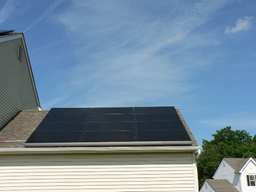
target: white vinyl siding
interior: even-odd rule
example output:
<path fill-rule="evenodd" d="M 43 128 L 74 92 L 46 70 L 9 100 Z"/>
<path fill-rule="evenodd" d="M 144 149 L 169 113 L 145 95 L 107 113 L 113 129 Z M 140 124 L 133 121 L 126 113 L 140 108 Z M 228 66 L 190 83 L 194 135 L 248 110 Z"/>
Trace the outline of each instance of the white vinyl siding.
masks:
<path fill-rule="evenodd" d="M 0 128 L 12 118 L 15 114 L 21 110 L 30 109 L 38 109 L 37 94 L 34 85 L 33 78 L 31 77 L 32 73 L 28 59 L 26 53 L 26 48 L 24 44 L 22 38 L 18 38 L 16 39 L 0 42 Z M 23 37 L 19 33 L 18 37 Z M 20 59 L 19 56 L 19 49 L 20 51 Z M 2 41 L 4 37 L 1 37 Z M 20 49 L 19 47 L 23 47 Z"/>
<path fill-rule="evenodd" d="M 59 155 L 4 155 L 0 156 L 0 191 L 36 191 L 40 190 L 45 191 L 103 191 L 162 191 L 191 192 L 197 191 L 197 183 L 194 178 L 198 175 L 195 171 L 196 165 L 194 164 L 193 153 L 156 153 L 148 154 L 138 153 L 132 154 L 81 154 Z"/>
<path fill-rule="evenodd" d="M 213 189 L 212 188 L 207 181 L 205 181 L 200 190 L 200 192 L 217 192 Z"/>
<path fill-rule="evenodd" d="M 216 171 L 213 177 L 215 179 L 226 179 L 230 181 L 230 183 L 233 183 L 235 175 L 235 170 L 229 163 L 224 160 L 226 159 L 223 159 Z"/>
<path fill-rule="evenodd" d="M 244 192 L 255 192 L 256 190 L 256 186 L 248 186 L 247 175 L 256 175 L 256 164 L 252 160 L 241 170 L 242 172 L 240 177 L 241 181 L 241 189 L 242 187 L 241 191 Z"/>

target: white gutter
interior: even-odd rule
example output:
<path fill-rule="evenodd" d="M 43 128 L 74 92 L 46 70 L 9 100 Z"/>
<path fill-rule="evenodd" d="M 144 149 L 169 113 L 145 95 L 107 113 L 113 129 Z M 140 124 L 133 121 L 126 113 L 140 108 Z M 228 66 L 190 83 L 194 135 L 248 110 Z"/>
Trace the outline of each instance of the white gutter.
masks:
<path fill-rule="evenodd" d="M 197 160 L 201 154 L 201 149 L 202 148 L 198 149 L 198 152 L 196 158 Z"/>
<path fill-rule="evenodd" d="M 194 152 L 202 148 L 199 146 L 159 146 L 141 147 L 135 146 L 133 147 L 77 147 L 55 148 L 0 148 L 0 155 L 13 154 L 53 154 L 74 153 L 139 153 L 144 153 L 151 152 L 155 153 L 164 152 Z"/>
<path fill-rule="evenodd" d="M 130 146 L 191 146 L 193 142 L 189 141 L 135 141 L 133 142 L 72 142 L 46 143 L 25 143 L 25 147 L 42 147 L 40 148 L 49 147 L 100 147 L 105 146 L 110 147 Z"/>

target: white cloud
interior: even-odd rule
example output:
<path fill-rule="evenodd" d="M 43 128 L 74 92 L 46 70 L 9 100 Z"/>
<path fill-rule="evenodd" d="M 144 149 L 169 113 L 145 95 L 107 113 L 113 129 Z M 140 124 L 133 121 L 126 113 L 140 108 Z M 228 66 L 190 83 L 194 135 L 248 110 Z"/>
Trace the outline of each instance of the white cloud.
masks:
<path fill-rule="evenodd" d="M 229 114 L 224 116 L 212 119 L 208 119 L 202 120 L 200 122 L 207 125 L 220 128 L 222 127 L 231 126 L 235 129 L 251 129 L 255 130 L 256 120 L 256 113 L 241 112 L 239 113 Z"/>
<path fill-rule="evenodd" d="M 245 31 L 249 30 L 252 24 L 252 21 L 253 17 L 246 17 L 243 19 L 239 19 L 236 21 L 236 25 L 233 27 L 226 27 L 225 32 L 226 34 L 231 33 L 236 33 L 241 31 Z"/>
<path fill-rule="evenodd" d="M 201 42 L 195 39 L 191 42 L 185 40 L 193 30 L 205 23 L 211 18 L 215 11 L 224 6 L 229 1 L 211 1 L 203 0 L 196 3 L 186 3 L 186 7 L 182 3 L 178 12 L 172 13 L 172 7 L 177 6 L 176 2 L 168 1 L 152 1 L 145 4 L 135 1 L 131 3 L 128 1 L 73 1 L 73 5 L 63 14 L 59 16 L 59 20 L 65 27 L 68 35 L 74 44 L 75 66 L 70 68 L 65 75 L 71 80 L 66 84 L 75 93 L 76 98 L 68 104 L 72 105 L 85 106 L 101 106 L 142 105 L 146 103 L 160 102 L 164 98 L 168 98 L 169 104 L 182 93 L 193 90 L 195 86 L 188 81 L 198 69 L 202 67 L 202 60 L 198 59 L 195 60 L 196 54 L 188 53 L 188 49 L 206 42 L 201 38 Z M 176 54 L 182 54 L 183 51 L 187 51 L 186 56 L 182 57 L 178 62 L 170 57 Z"/>
<path fill-rule="evenodd" d="M 16 8 L 16 7 L 19 3 L 18 1 L 14 0 L 7 0 L 6 2 L 0 11 L 0 25 L 4 22 L 5 22 L 8 17 L 13 13 Z"/>
<path fill-rule="evenodd" d="M 55 0 L 46 10 L 31 23 L 23 32 L 27 32 L 29 30 L 44 19 L 45 18 L 61 3 L 65 0 Z"/>

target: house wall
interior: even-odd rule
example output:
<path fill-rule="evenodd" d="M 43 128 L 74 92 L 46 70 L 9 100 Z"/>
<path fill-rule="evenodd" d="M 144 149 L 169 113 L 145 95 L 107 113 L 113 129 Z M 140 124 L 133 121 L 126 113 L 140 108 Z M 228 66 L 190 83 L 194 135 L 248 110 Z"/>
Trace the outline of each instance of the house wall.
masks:
<path fill-rule="evenodd" d="M 213 190 L 212 188 L 207 181 L 205 181 L 200 190 L 200 192 L 215 192 L 214 188 Z"/>
<path fill-rule="evenodd" d="M 247 183 L 247 176 L 245 175 L 256 175 L 256 166 L 251 160 L 242 171 L 241 174 L 240 178 L 241 186 L 241 192 L 255 192 L 256 190 L 256 186 L 248 186 Z"/>
<path fill-rule="evenodd" d="M 235 176 L 235 170 L 228 162 L 223 159 L 216 171 L 214 175 L 213 176 L 214 179 L 226 179 L 230 181 L 230 183 L 232 183 L 233 184 Z"/>
<path fill-rule="evenodd" d="M 2 126 L 6 123 L 16 114 L 21 110 L 30 109 L 38 109 L 39 104 L 32 74 L 29 63 L 28 56 L 26 53 L 26 48 L 24 40 L 22 34 L 18 34 L 2 37 L 0 35 L 0 131 Z"/>
<path fill-rule="evenodd" d="M 46 191 L 137 191 L 166 191 L 193 192 L 198 191 L 196 165 L 193 153 L 137 153 L 117 154 L 79 154 L 47 155 L 0 155 L 0 187 L 1 191 L 36 191 L 41 190 Z"/>

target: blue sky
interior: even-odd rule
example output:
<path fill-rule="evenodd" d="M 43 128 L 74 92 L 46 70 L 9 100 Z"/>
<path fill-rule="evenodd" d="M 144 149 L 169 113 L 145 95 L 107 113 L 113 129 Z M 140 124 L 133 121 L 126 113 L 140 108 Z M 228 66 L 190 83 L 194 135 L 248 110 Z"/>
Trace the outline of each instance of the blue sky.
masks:
<path fill-rule="evenodd" d="M 0 29 L 13 29 L 17 32 L 24 32 L 30 58 L 42 108 L 47 109 L 54 107 L 157 106 L 174 106 L 180 110 L 200 145 L 203 139 L 211 140 L 211 134 L 224 127 L 230 126 L 234 129 L 244 129 L 252 135 L 256 134 L 256 91 L 255 87 L 256 77 L 256 10 L 256 0 L 163 0 L 159 1 L 151 0 L 48 0 L 41 1 L 28 0 L 0 0 Z"/>

